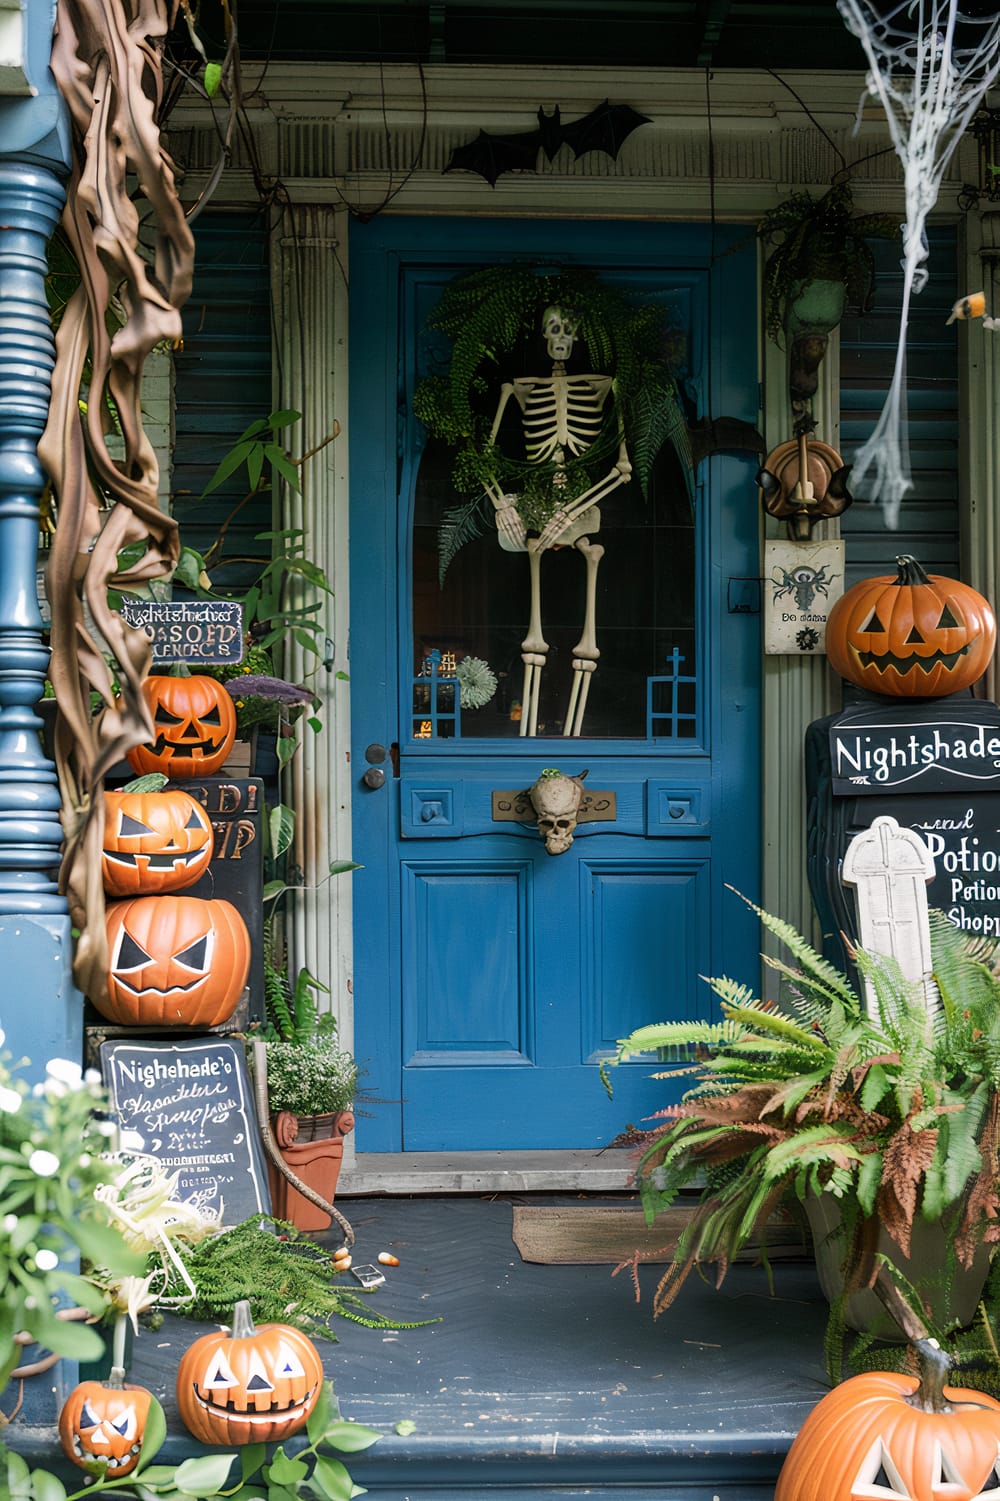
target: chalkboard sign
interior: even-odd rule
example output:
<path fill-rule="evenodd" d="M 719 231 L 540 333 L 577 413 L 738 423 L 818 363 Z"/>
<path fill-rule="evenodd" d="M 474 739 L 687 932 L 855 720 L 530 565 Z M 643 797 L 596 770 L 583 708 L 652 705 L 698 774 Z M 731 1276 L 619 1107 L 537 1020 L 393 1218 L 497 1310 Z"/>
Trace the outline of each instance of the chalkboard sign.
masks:
<path fill-rule="evenodd" d="M 937 704 L 857 711 L 835 716 L 830 725 L 830 755 L 834 796 L 867 796 L 887 792 L 911 793 L 960 792 L 993 785 L 1000 789 L 1000 709 L 991 702 L 968 700 L 959 707 L 952 701 L 946 706 Z"/>
<path fill-rule="evenodd" d="M 173 1041 L 106 1041 L 100 1048 L 102 1074 L 121 1128 L 142 1138 L 142 1150 L 179 1175 L 178 1196 L 202 1209 L 220 1211 L 228 1227 L 256 1213 L 271 1213 L 267 1170 L 242 1042 L 214 1037 Z"/>
<path fill-rule="evenodd" d="M 202 600 L 182 602 L 123 599 L 121 609 L 122 618 L 131 626 L 144 630 L 151 640 L 154 665 L 169 663 L 208 664 L 238 663 L 243 657 L 243 605 L 232 601 Z"/>
<path fill-rule="evenodd" d="M 208 869 L 198 882 L 185 890 L 184 895 L 228 900 L 237 908 L 248 929 L 252 953 L 249 977 L 249 1021 L 262 1021 L 264 1017 L 263 940 L 263 840 L 261 834 L 263 811 L 263 781 L 259 778 L 210 777 L 180 780 L 167 784 L 185 791 L 205 808 L 214 832 L 213 854 Z"/>
<path fill-rule="evenodd" d="M 971 934 L 1000 939 L 1000 794 L 979 792 L 964 796 L 950 795 L 931 798 L 901 796 L 859 800 L 854 812 L 854 822 L 868 828 L 877 816 L 888 815 L 915 830 L 927 845 L 935 862 L 935 878 L 927 886 L 928 906 L 940 908 L 956 927 Z"/>

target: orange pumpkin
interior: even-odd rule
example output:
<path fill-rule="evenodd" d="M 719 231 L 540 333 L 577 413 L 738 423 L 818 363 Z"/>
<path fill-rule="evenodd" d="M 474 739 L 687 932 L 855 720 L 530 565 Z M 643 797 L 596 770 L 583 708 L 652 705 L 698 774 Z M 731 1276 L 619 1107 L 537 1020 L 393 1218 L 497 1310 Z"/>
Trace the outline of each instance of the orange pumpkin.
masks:
<path fill-rule="evenodd" d="M 1000 1501 L 1000 1403 L 982 1392 L 943 1385 L 949 1362 L 944 1353 L 923 1340 L 916 1343 L 921 1372 L 920 1380 L 903 1374 L 879 1372 L 858 1375 L 842 1383 L 819 1402 L 792 1443 L 777 1484 L 774 1501 L 929 1501 Z"/>
<path fill-rule="evenodd" d="M 236 731 L 236 712 L 233 700 L 223 684 L 207 676 L 178 677 L 153 674 L 146 679 L 142 690 L 154 724 L 155 736 L 153 743 L 133 748 L 127 755 L 128 762 L 137 773 L 160 772 L 177 779 L 213 774 L 223 765 L 233 745 Z"/>
<path fill-rule="evenodd" d="M 219 899 L 164 895 L 141 896 L 108 904 L 106 922 L 110 960 L 107 1001 L 101 1003 L 102 1016 L 118 1024 L 212 1026 L 228 1020 L 240 999 L 249 971 L 251 953 L 250 938 L 242 918 L 232 903 Z"/>
<path fill-rule="evenodd" d="M 324 1379 L 320 1354 L 307 1336 L 294 1327 L 277 1323 L 254 1328 L 248 1301 L 235 1304 L 232 1329 L 202 1335 L 182 1355 L 177 1370 L 177 1397 L 179 1413 L 190 1432 L 203 1443 L 223 1445 L 278 1441 L 303 1428 L 318 1400 Z"/>
<path fill-rule="evenodd" d="M 102 860 L 102 873 L 105 891 L 112 897 L 181 890 L 193 884 L 207 869 L 213 853 L 214 838 L 211 824 L 202 805 L 182 789 L 142 792 L 126 790 L 105 792 L 105 821 Z"/>
<path fill-rule="evenodd" d="M 78 1384 L 69 1394 L 60 1412 L 58 1430 L 63 1450 L 71 1461 L 94 1474 L 105 1474 L 109 1480 L 129 1474 L 138 1464 L 153 1395 L 145 1388 L 124 1383 L 122 1369 L 114 1368 L 107 1382 L 89 1381 Z"/>
<path fill-rule="evenodd" d="M 897 558 L 897 577 L 879 576 L 856 583 L 831 607 L 826 630 L 826 651 L 833 669 L 850 682 L 875 693 L 898 697 L 935 697 L 954 693 L 973 685 L 988 667 L 996 641 L 996 619 L 990 604 L 971 586 L 943 576 L 927 575 L 914 558 L 905 555 Z"/>

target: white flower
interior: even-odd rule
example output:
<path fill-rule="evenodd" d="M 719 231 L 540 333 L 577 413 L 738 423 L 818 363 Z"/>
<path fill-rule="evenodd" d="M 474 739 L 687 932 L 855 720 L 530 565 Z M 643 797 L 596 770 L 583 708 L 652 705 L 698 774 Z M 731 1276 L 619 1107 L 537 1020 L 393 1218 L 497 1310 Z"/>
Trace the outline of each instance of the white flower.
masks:
<path fill-rule="evenodd" d="M 21 1097 L 18 1092 L 5 1086 L 0 1086 L 0 1111 L 10 1114 L 14 1114 L 18 1112 L 21 1106 Z"/>
<path fill-rule="evenodd" d="M 12 1213 L 8 1213 L 0 1224 L 0 1226 L 6 1234 L 12 1234 L 15 1230 L 19 1222 L 18 1216 Z"/>
<path fill-rule="evenodd" d="M 88 1068 L 83 1075 L 84 1082 L 89 1085 L 102 1085 L 102 1077 L 100 1072 L 92 1068 Z"/>
<path fill-rule="evenodd" d="M 43 1248 L 37 1252 L 35 1259 L 36 1267 L 42 1271 L 51 1271 L 55 1270 L 59 1263 L 59 1259 L 56 1253 L 50 1249 Z"/>
<path fill-rule="evenodd" d="M 51 1078 L 59 1081 L 72 1089 L 77 1089 L 81 1087 L 82 1079 L 82 1070 L 79 1064 L 63 1058 L 55 1058 L 48 1061 L 46 1067 L 47 1075 Z"/>
<path fill-rule="evenodd" d="M 117 1125 L 115 1121 L 109 1119 L 105 1119 L 94 1122 L 94 1128 L 99 1135 L 109 1138 L 114 1137 L 117 1132 Z"/>
<path fill-rule="evenodd" d="M 60 1165 L 59 1158 L 50 1151 L 43 1149 L 36 1149 L 31 1155 L 28 1161 L 29 1168 L 38 1176 L 44 1178 L 52 1177 L 59 1171 Z"/>

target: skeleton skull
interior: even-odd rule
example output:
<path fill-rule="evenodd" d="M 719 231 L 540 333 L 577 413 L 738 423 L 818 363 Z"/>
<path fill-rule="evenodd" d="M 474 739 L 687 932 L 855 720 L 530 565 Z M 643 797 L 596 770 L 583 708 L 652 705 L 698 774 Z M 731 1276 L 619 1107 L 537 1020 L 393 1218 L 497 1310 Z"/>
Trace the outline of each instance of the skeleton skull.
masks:
<path fill-rule="evenodd" d="M 537 826 L 544 839 L 547 854 L 554 855 L 564 853 L 572 843 L 584 791 L 583 776 L 569 777 L 560 772 L 549 769 L 544 771 L 529 791 L 529 798 L 537 816 Z"/>
<path fill-rule="evenodd" d="M 576 320 L 558 306 L 550 306 L 545 309 L 542 319 L 542 332 L 546 339 L 548 355 L 553 362 L 565 362 L 570 358 L 576 337 Z"/>

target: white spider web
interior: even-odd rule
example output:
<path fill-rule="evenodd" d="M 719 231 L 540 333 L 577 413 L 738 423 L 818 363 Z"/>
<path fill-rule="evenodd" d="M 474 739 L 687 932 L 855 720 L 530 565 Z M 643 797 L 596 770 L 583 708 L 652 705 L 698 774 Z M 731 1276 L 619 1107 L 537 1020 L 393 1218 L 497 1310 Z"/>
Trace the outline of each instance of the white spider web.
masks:
<path fill-rule="evenodd" d="M 955 0 L 837 0 L 838 9 L 849 30 L 859 38 L 869 65 L 861 108 L 869 95 L 881 101 L 894 145 L 904 170 L 906 218 L 903 228 L 904 285 L 894 374 L 881 415 L 872 434 L 855 457 L 851 487 L 869 501 L 883 505 L 887 527 L 896 529 L 902 498 L 912 488 L 907 431 L 906 370 L 906 337 L 911 296 L 920 292 L 928 281 L 926 220 L 937 199 L 943 177 L 961 137 L 1000 71 L 1000 10 L 995 3 L 983 6 L 984 15 L 961 13 Z"/>

